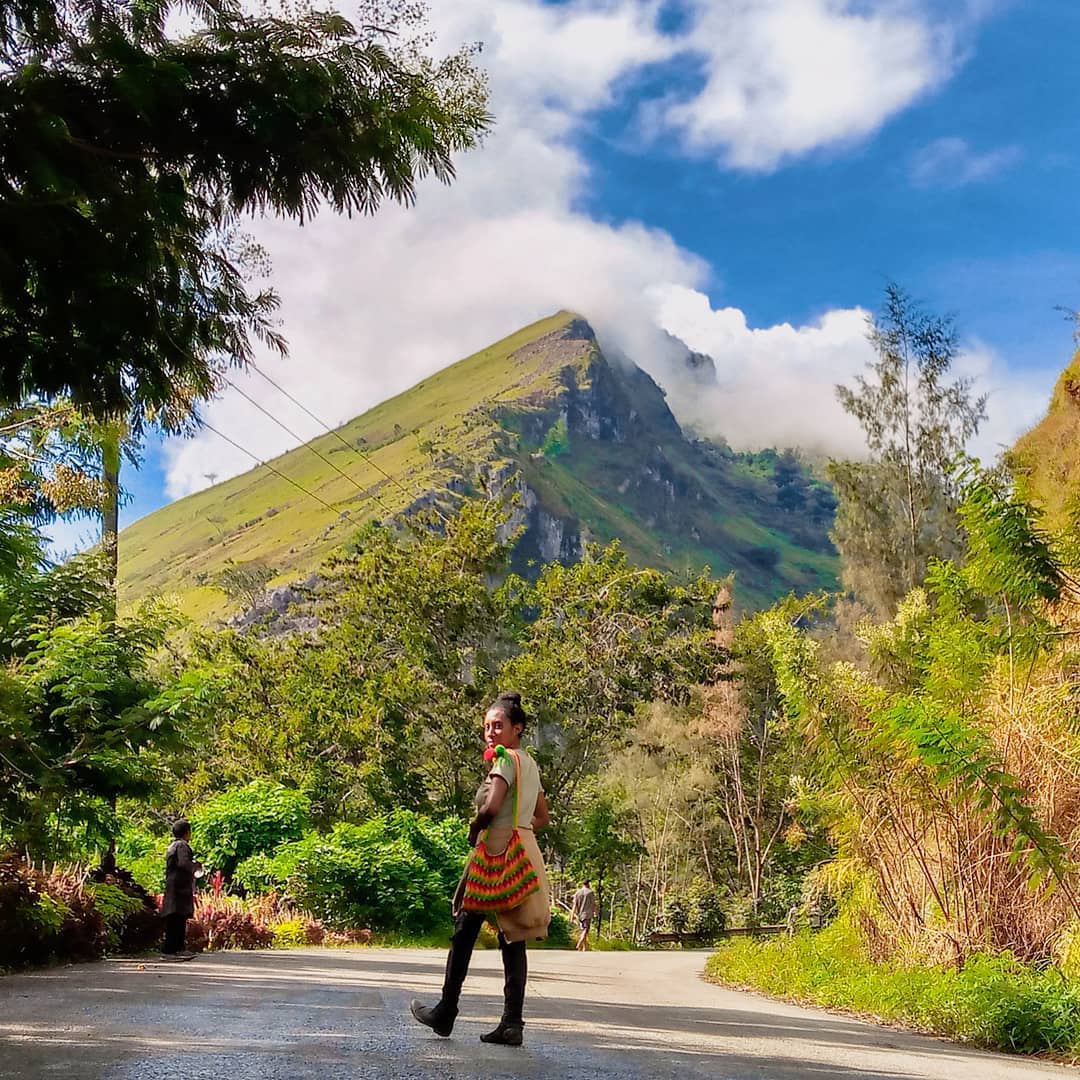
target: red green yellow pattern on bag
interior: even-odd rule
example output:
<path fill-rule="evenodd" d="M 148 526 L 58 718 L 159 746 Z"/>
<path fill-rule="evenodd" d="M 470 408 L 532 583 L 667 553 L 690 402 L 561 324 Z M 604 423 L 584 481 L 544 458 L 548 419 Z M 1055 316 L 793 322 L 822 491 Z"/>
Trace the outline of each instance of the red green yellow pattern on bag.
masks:
<path fill-rule="evenodd" d="M 495 854 L 488 852 L 484 837 L 479 841 L 471 856 L 466 872 L 462 905 L 465 910 L 484 913 L 512 910 L 541 888 L 539 879 L 517 829 L 520 766 L 516 753 L 500 746 L 495 748 L 497 757 L 509 757 L 514 761 L 516 776 L 514 787 L 513 818 L 515 827 L 503 852 Z"/>

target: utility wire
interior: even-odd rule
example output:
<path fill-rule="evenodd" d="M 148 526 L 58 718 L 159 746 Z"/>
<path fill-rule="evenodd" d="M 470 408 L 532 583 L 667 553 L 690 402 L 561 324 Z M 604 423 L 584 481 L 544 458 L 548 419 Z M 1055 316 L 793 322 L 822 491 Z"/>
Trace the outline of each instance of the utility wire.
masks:
<path fill-rule="evenodd" d="M 387 514 L 392 516 L 392 512 L 372 490 L 363 488 L 355 479 L 317 449 L 310 440 L 306 440 L 267 409 L 230 379 L 225 379 L 226 383 L 257 409 L 288 434 L 298 440 L 322 461 L 347 480 L 363 495 L 373 498 L 383 510 Z"/>
<path fill-rule="evenodd" d="M 200 426 L 212 432 L 259 464 L 264 467 L 319 503 L 334 514 L 339 514 L 338 510 L 319 496 L 296 481 L 231 438 L 215 428 L 206 421 L 200 418 L 198 422 Z"/>
<path fill-rule="evenodd" d="M 275 380 L 268 375 L 254 362 L 250 362 L 248 366 L 258 373 L 261 377 L 323 428 L 329 434 L 354 453 L 402 491 L 409 499 L 417 499 L 418 491 L 411 491 L 403 485 L 399 478 L 386 471 L 370 456 L 344 438 L 337 429 L 333 428 L 308 408 Z M 436 502 L 433 507 L 445 523 L 448 519 Z"/>

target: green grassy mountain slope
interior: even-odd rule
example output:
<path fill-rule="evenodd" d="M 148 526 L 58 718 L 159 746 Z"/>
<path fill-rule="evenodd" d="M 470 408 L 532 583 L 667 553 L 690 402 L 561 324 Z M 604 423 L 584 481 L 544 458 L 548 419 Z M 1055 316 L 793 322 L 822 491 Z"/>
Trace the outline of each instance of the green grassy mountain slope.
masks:
<path fill-rule="evenodd" d="M 774 454 L 738 455 L 722 446 L 686 439 L 654 381 L 638 368 L 606 360 L 588 323 L 566 311 L 540 321 L 417 384 L 311 444 L 346 475 L 339 474 L 307 446 L 289 452 L 271 462 L 276 469 L 320 497 L 326 507 L 262 467 L 171 504 L 125 529 L 120 538 L 121 600 L 127 602 L 162 593 L 179 593 L 186 611 L 198 618 L 226 612 L 230 602 L 213 580 L 228 565 L 267 567 L 280 583 L 310 574 L 366 520 L 402 515 L 434 501 L 449 506 L 473 489 L 519 491 L 518 520 L 527 527 L 514 557 L 523 569 L 533 560 L 575 559 L 585 541 L 620 538 L 635 561 L 667 568 L 711 567 L 719 575 L 735 570 L 742 603 L 760 604 L 792 588 L 806 590 L 835 583 L 836 558 L 825 535 L 833 513 L 830 492 L 809 479 L 793 459 Z"/>
<path fill-rule="evenodd" d="M 1059 379 L 1054 391 L 1047 414 L 1033 429 L 1020 438 L 1008 457 L 1009 463 L 1026 494 L 1046 511 L 1049 525 L 1062 526 L 1069 506 L 1080 496 L 1080 350 Z"/>

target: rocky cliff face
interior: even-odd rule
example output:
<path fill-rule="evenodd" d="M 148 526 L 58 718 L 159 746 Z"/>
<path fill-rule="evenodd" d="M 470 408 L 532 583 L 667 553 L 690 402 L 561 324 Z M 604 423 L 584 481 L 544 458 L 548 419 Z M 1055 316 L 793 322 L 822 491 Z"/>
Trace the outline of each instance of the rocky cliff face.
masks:
<path fill-rule="evenodd" d="M 710 564 L 721 574 L 732 568 L 746 577 L 784 576 L 774 537 L 791 526 L 778 506 L 775 486 L 755 481 L 739 457 L 725 448 L 687 439 L 667 404 L 663 390 L 639 366 L 606 358 L 589 325 L 577 319 L 527 347 L 561 359 L 556 378 L 546 391 L 499 410 L 500 422 L 516 436 L 496 483 L 512 486 L 519 498 L 513 526 L 525 526 L 514 556 L 519 569 L 527 571 L 530 564 L 579 559 L 586 541 L 619 538 L 641 558 L 692 565 L 710 561 L 703 552 L 725 550 L 726 560 Z M 828 559 L 832 553 L 826 533 L 831 520 L 831 504 L 827 498 L 806 508 L 805 539 Z M 703 371 L 713 362 L 686 350 L 690 369 Z M 607 508 L 600 521 L 592 511 L 600 502 Z M 754 522 L 738 521 L 744 514 Z"/>

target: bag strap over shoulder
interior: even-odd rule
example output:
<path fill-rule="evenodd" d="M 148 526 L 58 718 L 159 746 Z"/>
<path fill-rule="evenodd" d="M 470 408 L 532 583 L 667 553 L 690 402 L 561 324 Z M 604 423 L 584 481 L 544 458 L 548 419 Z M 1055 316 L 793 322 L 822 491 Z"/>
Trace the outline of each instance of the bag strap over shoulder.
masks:
<path fill-rule="evenodd" d="M 519 753 L 515 750 L 507 751 L 514 761 L 515 771 L 515 781 L 513 785 L 513 827 L 516 831 L 518 827 L 519 800 L 521 784 L 521 771 Z"/>
<path fill-rule="evenodd" d="M 514 782 L 511 786 L 513 801 L 512 805 L 513 813 L 512 826 L 515 831 L 518 827 L 519 795 L 521 784 L 521 769 L 518 751 L 499 746 L 496 750 L 496 758 L 508 758 L 513 761 L 515 772 Z M 483 831 L 486 836 L 491 826 Z"/>

